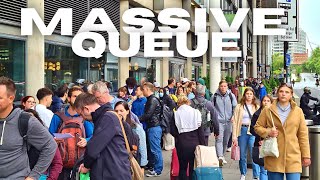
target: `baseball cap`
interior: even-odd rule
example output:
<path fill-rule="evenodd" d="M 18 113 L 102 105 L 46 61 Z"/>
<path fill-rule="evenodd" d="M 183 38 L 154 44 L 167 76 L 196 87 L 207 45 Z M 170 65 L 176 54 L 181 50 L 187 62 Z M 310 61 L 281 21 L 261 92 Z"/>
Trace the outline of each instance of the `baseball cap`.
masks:
<path fill-rule="evenodd" d="M 158 82 L 154 82 L 153 84 L 156 88 L 160 88 L 160 83 Z"/>
<path fill-rule="evenodd" d="M 182 80 L 182 84 L 183 83 L 189 82 L 188 78 L 183 78 Z"/>

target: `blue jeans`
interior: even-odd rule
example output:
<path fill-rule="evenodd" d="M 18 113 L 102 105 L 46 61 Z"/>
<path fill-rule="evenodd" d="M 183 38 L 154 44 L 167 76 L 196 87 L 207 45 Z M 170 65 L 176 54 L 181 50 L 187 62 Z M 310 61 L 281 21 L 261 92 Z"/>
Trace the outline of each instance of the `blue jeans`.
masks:
<path fill-rule="evenodd" d="M 160 126 L 156 126 L 158 127 L 153 127 L 148 129 L 147 132 L 148 136 L 148 140 L 150 148 L 151 154 L 149 155 L 153 157 L 151 158 L 154 159 L 154 170 L 157 174 L 161 174 L 161 173 L 163 169 L 163 159 L 162 155 L 161 144 L 162 130 Z"/>
<path fill-rule="evenodd" d="M 238 144 L 240 148 L 240 159 L 239 164 L 241 175 L 246 175 L 247 171 L 247 151 L 249 148 L 249 152 L 252 159 L 252 149 L 254 144 L 255 138 L 256 137 L 248 134 L 247 135 L 248 127 L 241 127 L 241 134 L 238 138 Z M 259 177 L 259 165 L 258 165 L 253 162 L 252 161 L 253 176 L 254 178 Z"/>
<path fill-rule="evenodd" d="M 267 171 L 268 170 L 265 170 L 264 166 L 258 166 L 260 167 L 259 171 L 260 173 L 259 180 L 268 180 Z"/>
<path fill-rule="evenodd" d="M 277 180 L 283 180 L 284 178 L 284 173 L 272 172 L 268 171 L 268 179 Z M 300 175 L 302 174 L 298 173 L 286 173 L 286 180 L 300 180 Z"/>

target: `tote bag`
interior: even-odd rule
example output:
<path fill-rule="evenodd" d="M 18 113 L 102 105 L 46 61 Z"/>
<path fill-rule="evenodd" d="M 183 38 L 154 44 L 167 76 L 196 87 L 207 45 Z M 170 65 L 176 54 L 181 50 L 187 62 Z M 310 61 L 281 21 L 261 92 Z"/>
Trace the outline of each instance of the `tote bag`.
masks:
<path fill-rule="evenodd" d="M 259 158 L 263 158 L 268 156 L 275 157 L 279 158 L 279 153 L 277 139 L 276 137 L 271 137 L 264 139 L 260 150 L 259 157 Z M 271 112 L 272 111 L 268 111 L 270 112 L 270 116 L 272 121 L 273 128 L 275 128 L 274 122 L 273 119 Z"/>
<path fill-rule="evenodd" d="M 240 160 L 240 147 L 238 146 L 232 146 L 231 151 L 231 159 L 235 160 L 236 161 Z"/>

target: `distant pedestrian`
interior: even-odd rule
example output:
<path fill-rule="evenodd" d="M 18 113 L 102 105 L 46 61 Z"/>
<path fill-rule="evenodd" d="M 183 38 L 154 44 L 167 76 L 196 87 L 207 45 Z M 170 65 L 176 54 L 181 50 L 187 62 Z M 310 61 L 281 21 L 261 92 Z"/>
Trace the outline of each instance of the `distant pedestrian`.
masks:
<path fill-rule="evenodd" d="M 319 84 L 319 79 L 316 79 L 316 85 L 318 88 Z"/>
<path fill-rule="evenodd" d="M 263 97 L 267 95 L 267 91 L 265 86 L 264 85 L 262 81 L 260 84 L 259 91 L 259 96 L 261 102 L 263 98 Z"/>
<path fill-rule="evenodd" d="M 293 78 L 292 83 L 293 88 L 294 87 L 295 81 Z"/>

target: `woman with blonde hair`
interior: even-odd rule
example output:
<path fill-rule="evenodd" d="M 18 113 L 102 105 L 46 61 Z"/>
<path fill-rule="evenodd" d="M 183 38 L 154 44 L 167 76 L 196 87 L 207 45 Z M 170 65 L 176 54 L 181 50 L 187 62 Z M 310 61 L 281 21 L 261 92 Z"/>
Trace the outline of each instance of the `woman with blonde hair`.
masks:
<path fill-rule="evenodd" d="M 247 172 L 247 151 L 249 148 L 250 155 L 252 158 L 252 149 L 255 141 L 255 137 L 250 132 L 250 127 L 252 115 L 259 109 L 259 105 L 256 104 L 256 99 L 254 94 L 254 90 L 250 87 L 245 89 L 244 94 L 239 104 L 236 106 L 233 117 L 233 128 L 232 137 L 234 147 L 239 145 L 240 149 L 240 157 L 239 166 L 241 175 L 240 180 L 244 180 Z M 258 179 L 259 175 L 258 170 L 259 166 L 252 162 L 253 175 L 253 179 Z"/>
<path fill-rule="evenodd" d="M 272 137 L 276 137 L 277 139 L 279 153 L 279 157 L 268 156 L 264 158 L 264 165 L 268 172 L 268 179 L 275 180 L 283 180 L 286 173 L 286 180 L 300 180 L 302 170 L 302 166 L 306 167 L 311 164 L 310 155 L 310 150 L 308 134 L 308 129 L 306 125 L 303 112 L 292 99 L 293 93 L 293 87 L 289 84 L 282 84 L 277 90 L 277 100 L 268 108 L 263 109 L 254 128 L 256 133 L 263 138 Z M 272 121 L 274 122 L 274 128 Z"/>
<path fill-rule="evenodd" d="M 205 145 L 205 139 L 203 130 L 201 126 L 201 115 L 200 111 L 191 107 L 189 99 L 185 96 L 178 97 L 178 108 L 176 112 L 174 112 L 174 123 L 172 126 L 171 133 L 175 138 L 176 142 L 176 146 L 180 169 L 179 172 L 179 180 L 185 180 L 192 179 L 194 160 L 195 157 L 194 152 L 197 145 Z M 187 171 L 189 165 L 189 177 L 187 177 Z"/>

